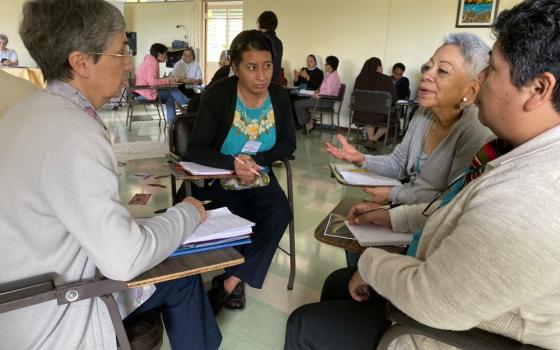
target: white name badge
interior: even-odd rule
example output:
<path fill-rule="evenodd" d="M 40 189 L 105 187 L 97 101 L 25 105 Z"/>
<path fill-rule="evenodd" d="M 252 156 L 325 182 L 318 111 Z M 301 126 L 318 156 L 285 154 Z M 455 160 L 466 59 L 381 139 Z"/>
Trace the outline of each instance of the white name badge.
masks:
<path fill-rule="evenodd" d="M 242 150 L 241 149 L 241 153 L 250 154 L 256 154 L 262 144 L 261 142 L 257 141 L 248 141 L 244 146 Z"/>

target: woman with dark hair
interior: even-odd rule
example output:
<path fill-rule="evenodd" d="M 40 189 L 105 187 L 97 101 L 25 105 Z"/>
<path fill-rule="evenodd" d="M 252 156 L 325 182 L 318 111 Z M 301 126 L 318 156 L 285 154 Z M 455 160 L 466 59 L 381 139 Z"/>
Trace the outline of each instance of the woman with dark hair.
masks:
<path fill-rule="evenodd" d="M 308 54 L 306 62 L 306 67 L 302 67 L 299 71 L 294 69 L 294 85 L 300 87 L 300 89 L 317 90 L 321 85 L 324 77 L 323 72 L 318 66 L 316 55 Z"/>
<path fill-rule="evenodd" d="M 392 79 L 395 85 L 397 92 L 398 99 L 401 100 L 410 99 L 410 86 L 409 79 L 403 76 L 406 68 L 403 63 L 398 62 L 393 66 L 392 71 L 391 79 Z"/>
<path fill-rule="evenodd" d="M 379 91 L 387 92 L 391 95 L 393 103 L 397 100 L 397 95 L 395 86 L 390 77 L 382 73 L 383 72 L 381 60 L 375 56 L 365 61 L 365 62 L 360 73 L 356 79 L 353 89 Z M 356 123 L 367 122 L 386 123 L 387 118 L 387 114 L 373 114 L 361 112 L 353 112 L 352 121 Z M 373 143 L 377 142 L 385 133 L 388 129 L 385 127 L 378 127 L 376 131 L 374 127 L 366 127 L 368 140 Z"/>
<path fill-rule="evenodd" d="M 325 61 L 325 71 L 327 75 L 322 82 L 319 89 L 314 94 L 311 98 L 298 100 L 294 103 L 294 107 L 297 119 L 300 126 L 304 127 L 304 131 L 307 135 L 314 127 L 314 119 L 311 118 L 308 108 L 316 107 L 327 108 L 331 108 L 335 102 L 319 100 L 320 96 L 337 96 L 341 86 L 341 81 L 337 71 L 339 61 L 337 57 L 333 56 L 328 56 Z"/>
<path fill-rule="evenodd" d="M 278 19 L 275 13 L 271 11 L 263 11 L 257 19 L 257 23 L 258 29 L 264 33 L 271 40 L 273 49 L 274 56 L 273 61 L 273 76 L 272 81 L 276 83 L 280 83 L 281 72 L 281 68 L 283 52 L 283 44 L 281 40 L 277 37 L 276 31 L 278 24 Z"/>
<path fill-rule="evenodd" d="M 160 78 L 159 64 L 166 61 L 168 48 L 164 44 L 156 43 L 150 47 L 150 53 L 146 55 L 143 62 L 136 68 L 136 85 L 147 85 L 152 86 L 171 85 L 176 83 L 185 82 L 181 79 L 167 78 Z M 176 115 L 176 101 L 182 106 L 189 104 L 189 99 L 177 88 L 170 88 L 157 91 L 148 89 L 137 90 L 136 92 L 140 95 L 140 99 L 154 100 L 159 94 L 160 100 L 166 104 L 166 113 L 168 124 L 171 126 Z"/>
<path fill-rule="evenodd" d="M 240 33 L 231 43 L 230 58 L 235 76 L 220 80 L 207 89 L 202 97 L 188 149 L 189 160 L 208 166 L 234 170 L 237 177 L 227 180 L 206 182 L 203 188 L 193 188 L 193 195 L 199 199 L 212 200 L 212 207 L 227 207 L 234 213 L 255 222 L 251 244 L 238 248 L 245 258 L 245 263 L 225 270 L 225 274 L 214 278 L 209 296 L 216 313 L 224 306 L 229 309 L 243 309 L 245 305 L 244 282 L 255 288 L 261 288 L 276 248 L 292 216 L 288 201 L 271 168 L 272 163 L 292 154 L 296 147 L 290 102 L 287 92 L 277 84 L 271 84 L 273 69 L 273 53 L 270 41 L 261 31 L 249 30 Z"/>

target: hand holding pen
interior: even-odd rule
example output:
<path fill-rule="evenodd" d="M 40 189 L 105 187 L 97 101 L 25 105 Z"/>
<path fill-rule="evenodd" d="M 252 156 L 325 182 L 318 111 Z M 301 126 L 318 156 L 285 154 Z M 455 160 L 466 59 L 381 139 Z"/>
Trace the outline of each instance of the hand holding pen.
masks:
<path fill-rule="evenodd" d="M 396 204 L 380 205 L 376 203 L 363 202 L 354 205 L 348 212 L 348 219 L 351 224 L 361 224 L 370 223 L 389 228 L 392 228 L 389 212 L 388 210 L 398 206 L 402 204 Z"/>
<path fill-rule="evenodd" d="M 258 166 L 250 156 L 246 155 L 239 155 L 234 157 L 235 158 L 234 165 L 237 177 L 239 177 L 242 181 L 250 183 L 254 181 L 256 176 L 261 176 L 257 170 L 261 168 Z"/>

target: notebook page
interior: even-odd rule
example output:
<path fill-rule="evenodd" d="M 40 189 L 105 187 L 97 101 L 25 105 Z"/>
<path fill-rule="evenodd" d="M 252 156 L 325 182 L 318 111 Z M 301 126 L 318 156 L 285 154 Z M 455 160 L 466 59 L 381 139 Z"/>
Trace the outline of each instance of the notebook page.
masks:
<path fill-rule="evenodd" d="M 412 241 L 413 235 L 412 233 L 396 233 L 387 228 L 372 224 L 352 225 L 346 219 L 345 223 L 349 230 L 350 230 L 361 246 L 372 246 L 395 245 L 403 245 L 408 244 Z"/>
<path fill-rule="evenodd" d="M 347 183 L 351 185 L 368 186 L 397 186 L 402 185 L 400 181 L 396 179 L 379 175 L 362 168 L 357 167 L 352 165 L 336 165 L 335 168 L 338 173 L 342 176 Z"/>
<path fill-rule="evenodd" d="M 232 174 L 233 171 L 225 169 L 215 168 L 202 165 L 192 162 L 186 162 L 180 161 L 179 165 L 188 172 L 193 175 L 225 175 Z"/>
<path fill-rule="evenodd" d="M 207 211 L 207 219 L 197 227 L 194 231 L 183 243 L 184 244 L 234 237 L 248 234 L 252 232 L 252 228 L 255 224 L 230 212 L 226 207 Z"/>

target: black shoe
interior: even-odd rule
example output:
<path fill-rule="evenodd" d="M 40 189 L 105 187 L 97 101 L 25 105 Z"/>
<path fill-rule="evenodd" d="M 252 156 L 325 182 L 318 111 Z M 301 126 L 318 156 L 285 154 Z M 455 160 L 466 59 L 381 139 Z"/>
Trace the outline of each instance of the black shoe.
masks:
<path fill-rule="evenodd" d="M 246 303 L 244 283 L 243 281 L 240 281 L 235 287 L 231 294 L 227 296 L 226 301 L 224 307 L 229 310 L 240 311 L 244 309 Z"/>
<path fill-rule="evenodd" d="M 228 295 L 224 287 L 224 279 L 225 279 L 223 275 L 217 275 L 212 280 L 212 287 L 207 293 L 208 298 L 212 308 L 214 316 L 217 316 L 227 301 Z"/>

